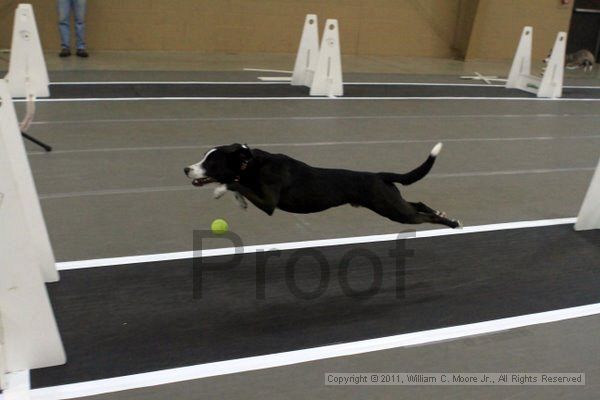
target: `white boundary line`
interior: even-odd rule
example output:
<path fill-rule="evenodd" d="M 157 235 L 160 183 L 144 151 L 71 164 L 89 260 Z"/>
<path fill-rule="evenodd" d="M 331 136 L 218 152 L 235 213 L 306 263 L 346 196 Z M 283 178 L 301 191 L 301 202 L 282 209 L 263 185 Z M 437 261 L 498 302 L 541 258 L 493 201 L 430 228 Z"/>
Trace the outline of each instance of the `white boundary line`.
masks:
<path fill-rule="evenodd" d="M 293 72 L 294 71 L 283 70 L 273 69 L 253 68 L 243 68 L 244 71 L 264 72 L 270 72 L 279 73 L 292 74 Z"/>
<path fill-rule="evenodd" d="M 469 324 L 346 343 L 238 359 L 209 363 L 186 367 L 162 370 L 119 377 L 37 389 L 30 391 L 32 400 L 61 400 L 174 383 L 210 377 L 284 366 L 313 361 L 410 346 L 421 345 L 471 336 L 501 332 L 507 330 L 589 316 L 600 314 L 600 303 L 587 305 Z"/>
<path fill-rule="evenodd" d="M 82 82 L 77 82 L 73 81 L 69 82 L 65 81 L 66 82 L 51 82 L 50 85 L 74 85 L 72 86 L 81 85 L 240 85 L 281 84 L 281 82 L 265 82 L 257 81 L 253 82 L 247 81 L 108 81 L 104 82 L 100 81 Z"/>
<path fill-rule="evenodd" d="M 550 136 L 510 137 L 482 138 L 412 139 L 356 141 L 322 142 L 258 143 L 252 145 L 255 147 L 312 147 L 335 146 L 371 145 L 390 144 L 409 144 L 432 143 L 444 142 L 451 143 L 493 142 L 530 141 L 561 141 L 580 140 L 599 139 L 600 135 L 591 135 L 585 136 L 580 136 L 556 137 Z M 216 145 L 184 145 L 162 146 L 126 147 L 104 148 L 76 149 L 60 150 L 53 150 L 53 154 L 93 153 L 114 152 L 163 151 L 189 150 L 200 149 L 209 149 L 218 146 Z M 430 174 L 427 176 L 461 176 L 466 175 L 471 176 L 479 174 L 509 174 L 564 171 L 581 170 L 582 167 L 574 167 L 572 168 L 518 170 L 479 172 L 473 172 L 461 174 L 452 173 L 448 174 Z M 46 151 L 29 151 L 27 155 L 45 155 Z M 585 169 L 589 167 L 583 167 Z"/>
<path fill-rule="evenodd" d="M 324 120 L 356 120 L 379 119 L 383 120 L 390 119 L 437 119 L 488 118 L 596 118 L 600 118 L 600 114 L 581 114 L 573 113 L 551 114 L 538 113 L 536 114 L 456 114 L 420 115 L 416 114 L 398 115 L 352 115 L 338 116 L 332 115 L 310 116 L 269 116 L 247 117 L 196 117 L 174 118 L 135 118 L 113 119 L 68 120 L 57 120 L 35 121 L 30 124 L 32 125 L 63 124 L 89 124 L 112 123 L 142 123 L 146 122 L 159 123 L 182 122 L 223 122 L 254 121 L 296 121 L 313 120 L 317 121 Z"/>
<path fill-rule="evenodd" d="M 287 77 L 288 76 L 284 77 L 258 77 L 258 79 L 262 82 L 290 82 L 292 81 L 292 77 L 291 76 Z"/>
<path fill-rule="evenodd" d="M 145 255 L 86 260 L 56 263 L 56 267 L 60 271 L 142 263 L 193 258 L 194 257 L 209 257 L 239 254 L 255 253 L 257 251 L 267 251 L 288 250 L 356 244 L 373 243 L 406 239 L 425 238 L 515 229 L 542 227 L 569 224 L 574 224 L 577 218 L 552 219 L 503 223 L 473 226 L 460 229 L 441 229 L 377 235 L 293 242 L 245 246 L 241 248 L 233 247 L 181 252 Z"/>
<path fill-rule="evenodd" d="M 70 192 L 64 192 L 44 193 L 38 194 L 40 200 L 64 199 L 65 198 L 100 196 L 151 193 L 161 193 L 173 191 L 181 191 L 206 190 L 211 188 L 198 188 L 188 184 L 188 185 L 153 187 L 142 187 L 123 189 L 106 189 Z M 523 170 L 518 170 L 479 172 L 455 173 L 449 173 L 429 174 L 428 179 L 445 179 L 496 176 L 522 175 L 539 174 L 562 173 L 594 171 L 596 167 L 576 167 L 572 168 L 541 169 Z M 30 155 L 40 155 L 46 153 L 30 153 Z"/>
<path fill-rule="evenodd" d="M 67 81 L 61 82 L 53 82 L 49 85 L 117 85 L 121 84 L 126 85 L 144 84 L 149 85 L 153 84 L 160 85 L 184 85 L 188 84 L 219 85 L 244 85 L 267 84 L 278 84 L 282 85 L 288 83 L 281 81 L 189 81 L 108 81 L 104 82 L 100 81 L 81 82 Z M 387 85 L 394 86 L 445 86 L 468 87 L 498 87 L 503 88 L 505 85 L 466 83 L 446 83 L 424 82 L 344 82 L 344 85 L 364 85 L 383 86 Z M 600 86 L 563 86 L 563 88 L 580 89 L 600 89 Z M 259 71 L 272 72 L 275 70 L 256 70 Z M 288 79 L 288 77 L 275 77 L 278 78 Z"/>
<path fill-rule="evenodd" d="M 68 82 L 53 82 L 49 85 L 139 85 L 226 85 L 257 85 L 266 84 L 289 85 L 287 81 L 108 81 L 104 82 L 100 81 L 92 82 Z M 460 83 L 427 83 L 405 82 L 344 82 L 344 85 L 364 85 L 383 86 L 387 85 L 392 86 L 445 86 L 468 87 L 504 87 L 504 85 L 492 85 Z M 600 89 L 600 86 L 580 87 L 575 86 L 574 88 L 596 88 Z M 277 78 L 289 79 L 289 77 L 274 77 Z"/>
<path fill-rule="evenodd" d="M 112 98 L 65 98 L 57 99 L 39 98 L 35 100 L 38 102 L 90 102 L 113 101 L 232 101 L 280 101 L 285 100 L 300 101 L 325 101 L 329 100 L 338 101 L 360 100 L 364 101 L 381 100 L 433 100 L 467 100 L 476 101 L 487 100 L 510 101 L 545 101 L 558 102 L 562 101 L 579 102 L 583 102 L 587 101 L 592 102 L 600 101 L 600 98 L 549 98 L 527 97 L 421 97 L 413 97 L 314 97 L 134 97 Z M 18 103 L 25 102 L 25 99 L 14 99 L 13 102 Z"/>

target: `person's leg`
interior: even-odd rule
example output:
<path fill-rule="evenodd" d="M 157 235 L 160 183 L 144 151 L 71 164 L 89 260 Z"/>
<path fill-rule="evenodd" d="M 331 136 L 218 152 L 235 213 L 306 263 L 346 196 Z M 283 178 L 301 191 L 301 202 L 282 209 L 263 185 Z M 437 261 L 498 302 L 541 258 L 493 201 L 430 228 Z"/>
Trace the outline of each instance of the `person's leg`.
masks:
<path fill-rule="evenodd" d="M 75 21 L 76 41 L 77 50 L 83 50 L 86 48 L 85 37 L 85 22 L 86 4 L 86 0 L 73 0 L 74 12 L 75 17 Z"/>
<path fill-rule="evenodd" d="M 57 0 L 58 21 L 59 25 L 59 29 L 61 41 L 61 47 L 64 49 L 70 49 L 70 18 L 71 0 Z"/>

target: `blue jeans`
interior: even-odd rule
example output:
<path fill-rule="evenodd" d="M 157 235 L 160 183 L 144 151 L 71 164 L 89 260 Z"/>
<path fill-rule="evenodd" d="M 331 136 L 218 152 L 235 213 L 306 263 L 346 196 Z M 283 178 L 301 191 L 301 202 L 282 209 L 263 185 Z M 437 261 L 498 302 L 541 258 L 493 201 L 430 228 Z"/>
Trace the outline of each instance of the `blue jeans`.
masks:
<path fill-rule="evenodd" d="M 57 2 L 59 21 L 59 30 L 61 38 L 61 46 L 64 48 L 70 48 L 70 33 L 71 29 L 70 22 L 71 11 L 74 11 L 75 22 L 76 42 L 77 49 L 86 49 L 85 36 L 85 20 L 86 0 L 58 0 Z"/>

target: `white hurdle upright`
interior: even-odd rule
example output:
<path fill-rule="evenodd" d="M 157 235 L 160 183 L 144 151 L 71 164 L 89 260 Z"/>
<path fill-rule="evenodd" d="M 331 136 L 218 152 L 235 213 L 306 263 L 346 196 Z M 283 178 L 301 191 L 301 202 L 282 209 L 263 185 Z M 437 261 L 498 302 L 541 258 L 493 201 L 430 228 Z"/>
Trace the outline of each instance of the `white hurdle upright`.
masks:
<path fill-rule="evenodd" d="M 553 48 L 550 59 L 543 77 L 539 77 L 531 75 L 531 65 L 533 33 L 533 28 L 527 25 L 523 30 L 513 61 L 509 75 L 506 84 L 505 88 L 515 88 L 535 94 L 539 97 L 550 98 L 560 98 L 562 95 L 565 53 L 566 51 L 566 32 L 558 32 Z"/>
<path fill-rule="evenodd" d="M 540 86 L 537 95 L 538 97 L 553 98 L 558 98 L 562 97 L 563 82 L 564 74 L 564 67 L 566 48 L 567 34 L 564 32 L 558 32 L 553 48 L 549 62 L 542 78 Z"/>
<path fill-rule="evenodd" d="M 10 158 L 16 167 L 17 180 L 22 194 L 22 200 L 27 211 L 26 217 L 32 237 L 30 252 L 36 253 L 36 258 L 45 281 L 50 282 L 59 280 L 55 267 L 55 258 L 51 247 L 26 153 L 22 143 L 21 131 L 26 131 L 34 116 L 36 97 L 49 96 L 49 79 L 33 12 L 31 4 L 20 4 L 15 11 L 15 15 L 9 71 L 4 80 L 0 80 L 9 91 L 2 94 L 2 102 L 11 103 L 13 97 L 25 97 L 27 101 L 27 114 L 19 126 L 17 121 L 18 134 L 12 133 L 13 119 L 17 122 L 16 115 L 12 106 L 3 107 L 2 123 L 6 132 L 4 140 L 11 146 Z"/>
<path fill-rule="evenodd" d="M 600 159 L 599 162 L 581 207 L 575 226 L 575 230 L 583 230 L 600 229 Z"/>
<path fill-rule="evenodd" d="M 327 19 L 322 39 L 319 46 L 318 25 L 318 17 L 314 14 L 307 14 L 305 20 L 301 38 L 295 61 L 294 69 L 291 77 L 287 76 L 277 77 L 258 77 L 260 81 L 277 82 L 291 81 L 291 85 L 310 87 L 310 96 L 343 96 L 343 85 L 338 22 L 336 19 Z M 287 71 L 244 68 L 243 70 L 287 73 Z"/>
<path fill-rule="evenodd" d="M 25 370 L 63 364 L 66 359 L 60 336 L 46 290 L 44 281 L 55 281 L 59 278 L 26 153 L 8 86 L 4 80 L 0 80 L 0 256 L 0 354 L 3 373 L 12 373 Z M 8 385 L 6 393 L 11 393 L 11 379 L 6 379 L 1 382 Z"/>
<path fill-rule="evenodd" d="M 30 4 L 19 4 L 15 12 L 10 60 L 8 73 L 4 78 L 8 83 L 12 97 L 22 97 L 29 98 L 30 96 L 45 97 L 49 97 L 49 79 L 36 24 L 33 9 Z"/>
<path fill-rule="evenodd" d="M 291 81 L 291 84 L 295 86 L 306 86 L 310 87 L 313 81 L 314 75 L 317 65 L 319 54 L 318 21 L 317 15 L 313 14 L 307 14 L 305 18 L 305 22 L 297 54 Z"/>
<path fill-rule="evenodd" d="M 317 67 L 310 91 L 310 96 L 343 96 L 343 85 L 341 59 L 341 52 L 339 38 L 339 33 L 338 20 L 329 18 L 326 22 L 320 48 L 319 57 Z"/>
<path fill-rule="evenodd" d="M 36 264 L 45 281 L 50 282 L 57 281 L 59 277 L 55 267 L 55 259 L 44 220 L 42 211 L 29 164 L 11 97 L 5 82 L 0 79 L 0 96 L 2 103 L 0 115 L 0 126 L 3 141 L 9 150 L 7 157 L 14 169 L 14 179 L 20 195 L 20 201 L 25 210 L 25 219 L 23 222 L 28 226 L 29 238 L 28 253 L 35 256 Z"/>
<path fill-rule="evenodd" d="M 37 97 L 49 97 L 49 79 L 32 6 L 28 4 L 19 4 L 15 12 L 9 70 L 4 79 L 7 83 L 12 97 L 22 97 L 26 99 L 26 113 L 20 124 L 20 129 L 24 136 L 50 152 L 52 147 L 26 134 L 35 114 L 35 102 Z"/>

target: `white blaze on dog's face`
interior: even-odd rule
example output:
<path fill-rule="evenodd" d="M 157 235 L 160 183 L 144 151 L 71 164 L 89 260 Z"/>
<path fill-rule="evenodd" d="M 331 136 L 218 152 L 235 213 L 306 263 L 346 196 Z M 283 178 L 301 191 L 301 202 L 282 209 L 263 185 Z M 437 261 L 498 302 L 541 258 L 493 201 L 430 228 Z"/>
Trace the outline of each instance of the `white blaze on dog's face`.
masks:
<path fill-rule="evenodd" d="M 205 164 L 206 160 L 210 157 L 212 153 L 216 152 L 218 150 L 215 148 L 210 150 L 209 150 L 201 161 L 188 167 L 184 168 L 184 172 L 188 177 L 192 179 L 192 184 L 199 187 L 209 183 L 215 182 L 215 180 L 207 175 Z"/>
<path fill-rule="evenodd" d="M 204 163 L 211 154 L 217 150 L 215 147 L 206 153 L 203 159 L 199 162 L 195 164 L 191 165 L 184 170 L 187 176 L 192 179 L 197 180 L 195 179 L 200 179 L 207 178 L 206 174 L 206 170 L 203 166 Z"/>
<path fill-rule="evenodd" d="M 201 161 L 188 167 L 184 168 L 185 174 L 194 181 L 191 183 L 196 186 L 202 186 L 206 184 L 217 182 L 224 184 L 233 182 L 236 177 L 240 174 L 242 163 L 248 160 L 253 156 L 248 146 L 237 144 L 216 147 L 210 150 L 206 153 Z"/>

